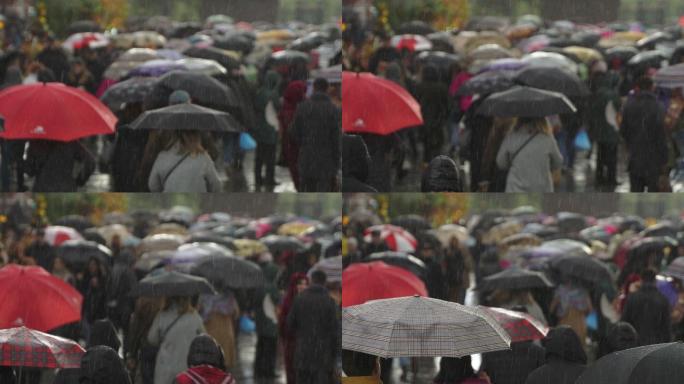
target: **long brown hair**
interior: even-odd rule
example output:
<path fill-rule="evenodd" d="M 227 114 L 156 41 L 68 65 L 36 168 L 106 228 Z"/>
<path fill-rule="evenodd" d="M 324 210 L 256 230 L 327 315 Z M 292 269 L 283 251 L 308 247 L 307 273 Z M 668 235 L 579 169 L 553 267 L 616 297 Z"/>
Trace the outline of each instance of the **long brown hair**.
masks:
<path fill-rule="evenodd" d="M 518 118 L 515 128 L 516 131 L 525 130 L 530 134 L 544 134 L 551 135 L 551 127 L 547 120 L 543 117 L 539 118 Z"/>
<path fill-rule="evenodd" d="M 169 149 L 177 144 L 179 145 L 179 154 L 189 154 L 192 156 L 196 156 L 207 152 L 202 144 L 202 139 L 201 135 L 199 131 L 191 130 L 185 130 L 183 131 L 177 131 L 174 136 L 174 137 L 168 145 L 166 149 Z"/>

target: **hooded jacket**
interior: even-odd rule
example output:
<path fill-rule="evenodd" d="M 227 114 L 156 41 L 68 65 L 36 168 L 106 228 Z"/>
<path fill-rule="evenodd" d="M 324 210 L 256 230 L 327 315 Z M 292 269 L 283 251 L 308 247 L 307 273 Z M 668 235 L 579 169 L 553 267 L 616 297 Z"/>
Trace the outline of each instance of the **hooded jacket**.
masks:
<path fill-rule="evenodd" d="M 421 192 L 463 192 L 463 188 L 461 179 L 459 169 L 455 161 L 444 155 L 433 158 L 428 167 L 424 172 L 422 176 L 421 187 Z"/>
<path fill-rule="evenodd" d="M 187 364 L 189 368 L 184 372 L 176 376 L 175 383 L 180 384 L 193 384 L 198 381 L 207 384 L 234 384 L 235 382 L 231 375 L 225 372 L 224 357 L 223 351 L 214 338 L 206 334 L 202 334 L 195 337 L 192 342 L 188 351 Z"/>
<path fill-rule="evenodd" d="M 365 143 L 361 137 L 356 135 L 343 135 L 342 144 L 342 170 L 343 174 L 342 187 L 342 192 L 377 192 L 377 190 L 366 183 L 369 175 L 371 160 L 368 150 Z"/>
<path fill-rule="evenodd" d="M 253 134 L 255 139 L 258 143 L 269 144 L 273 145 L 277 143 L 278 137 L 278 127 L 270 125 L 266 118 L 266 111 L 270 102 L 277 111 L 280 109 L 280 97 L 279 93 L 281 78 L 279 74 L 273 71 L 269 71 L 265 77 L 263 86 L 257 92 L 255 100 L 255 109 L 257 112 L 257 122 Z"/>
<path fill-rule="evenodd" d="M 111 348 L 104 346 L 96 346 L 89 349 L 82 358 L 81 363 L 81 369 L 80 384 L 131 384 L 130 378 L 124 367 L 123 361 L 119 357 L 117 353 Z"/>
<path fill-rule="evenodd" d="M 525 382 L 525 384 L 573 384 L 586 368 L 587 357 L 583 349 L 578 336 L 569 326 L 564 325 L 553 329 L 548 333 L 542 343 L 546 349 L 546 364 L 532 371 Z"/>

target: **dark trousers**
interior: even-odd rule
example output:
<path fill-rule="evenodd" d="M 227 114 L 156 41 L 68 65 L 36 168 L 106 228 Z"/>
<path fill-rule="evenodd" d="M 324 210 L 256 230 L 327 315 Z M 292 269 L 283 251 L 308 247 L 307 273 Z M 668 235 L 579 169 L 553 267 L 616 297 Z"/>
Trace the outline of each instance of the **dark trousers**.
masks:
<path fill-rule="evenodd" d="M 323 179 L 311 178 L 301 177 L 300 192 L 333 192 L 333 185 L 334 183 L 332 179 Z"/>
<path fill-rule="evenodd" d="M 297 370 L 296 375 L 296 384 L 333 384 L 333 370 L 322 368 L 314 370 Z"/>
<path fill-rule="evenodd" d="M 277 353 L 278 338 L 274 337 L 258 336 L 254 368 L 254 373 L 255 377 L 265 377 L 263 378 L 275 377 L 275 372 Z"/>
<path fill-rule="evenodd" d="M 255 174 L 255 181 L 257 185 L 261 185 L 265 182 L 262 176 L 262 169 L 266 167 L 265 184 L 275 184 L 275 172 L 276 150 L 276 144 L 268 144 L 258 143 L 256 150 L 255 166 L 254 170 Z"/>
<path fill-rule="evenodd" d="M 618 147 L 616 143 L 598 143 L 596 176 L 597 182 L 604 184 L 616 184 L 617 182 L 616 176 L 617 162 L 617 155 Z"/>
<path fill-rule="evenodd" d="M 658 192 L 658 179 L 660 175 L 656 171 L 652 175 L 644 176 L 635 175 L 630 172 L 630 192 L 645 192 L 647 188 L 649 192 Z"/>

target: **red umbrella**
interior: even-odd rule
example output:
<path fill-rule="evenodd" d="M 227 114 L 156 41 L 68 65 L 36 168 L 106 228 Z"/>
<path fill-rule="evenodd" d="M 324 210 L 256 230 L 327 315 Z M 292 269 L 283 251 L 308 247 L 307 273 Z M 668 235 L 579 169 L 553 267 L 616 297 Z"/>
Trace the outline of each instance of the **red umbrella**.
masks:
<path fill-rule="evenodd" d="M 23 327 L 0 330 L 0 366 L 12 366 L 42 368 L 80 368 L 81 359 L 85 351 L 80 345 L 73 341 L 27 328 Z"/>
<path fill-rule="evenodd" d="M 522 341 L 543 339 L 549 331 L 547 327 L 529 314 L 501 308 L 494 307 L 478 306 L 493 318 L 500 325 L 505 329 L 510 336 L 512 342 L 518 342 Z"/>
<path fill-rule="evenodd" d="M 5 119 L 5 131 L 0 133 L 0 137 L 7 139 L 32 139 L 68 142 L 91 136 L 109 134 L 114 133 L 117 119 L 111 111 L 95 97 L 84 91 L 57 83 L 23 85 L 10 88 L 0 93 L 0 113 Z"/>
<path fill-rule="evenodd" d="M 82 295 L 70 285 L 39 267 L 25 267 L 14 265 L 8 265 L 0 270 L 0 329 L 20 326 L 24 326 L 41 331 L 48 331 L 66 324 L 78 322 L 81 318 Z"/>
<path fill-rule="evenodd" d="M 380 236 L 385 242 L 390 250 L 401 252 L 408 252 L 410 253 L 415 251 L 417 247 L 417 241 L 411 233 L 401 227 L 389 224 L 382 225 L 378 225 L 367 228 L 364 232 L 364 241 L 371 242 L 372 238 L 372 234 L 375 230 L 380 232 Z"/>
<path fill-rule="evenodd" d="M 353 264 L 343 271 L 342 276 L 343 291 L 342 296 L 342 303 L 343 307 L 361 304 L 371 300 L 410 296 L 416 295 L 427 296 L 427 290 L 423 282 L 417 277 L 407 270 L 378 261 L 379 262 L 361 263 Z"/>
<path fill-rule="evenodd" d="M 420 105 L 405 89 L 390 81 L 375 76 L 369 73 L 361 73 L 343 72 L 342 79 L 342 95 L 343 99 L 342 118 L 342 125 L 345 133 L 367 133 L 381 135 L 388 135 L 399 130 L 422 125 L 423 121 Z"/>

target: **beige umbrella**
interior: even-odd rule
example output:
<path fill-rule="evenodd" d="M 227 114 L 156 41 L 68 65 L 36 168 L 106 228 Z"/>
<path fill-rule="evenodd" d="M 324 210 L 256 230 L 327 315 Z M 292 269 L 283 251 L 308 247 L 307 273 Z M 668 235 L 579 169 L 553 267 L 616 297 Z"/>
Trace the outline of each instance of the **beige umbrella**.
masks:
<path fill-rule="evenodd" d="M 185 237 L 177 234 L 153 234 L 142 239 L 138 249 L 139 253 L 143 253 L 155 251 L 175 250 L 185 242 Z"/>
<path fill-rule="evenodd" d="M 113 238 L 117 235 L 123 244 L 131 235 L 127 228 L 120 224 L 113 224 L 98 228 L 98 232 L 106 241 L 109 246 L 111 246 Z"/>
<path fill-rule="evenodd" d="M 173 223 L 163 223 L 156 227 L 152 230 L 151 234 L 171 234 L 185 236 L 189 234 L 187 228 L 179 224 Z"/>

